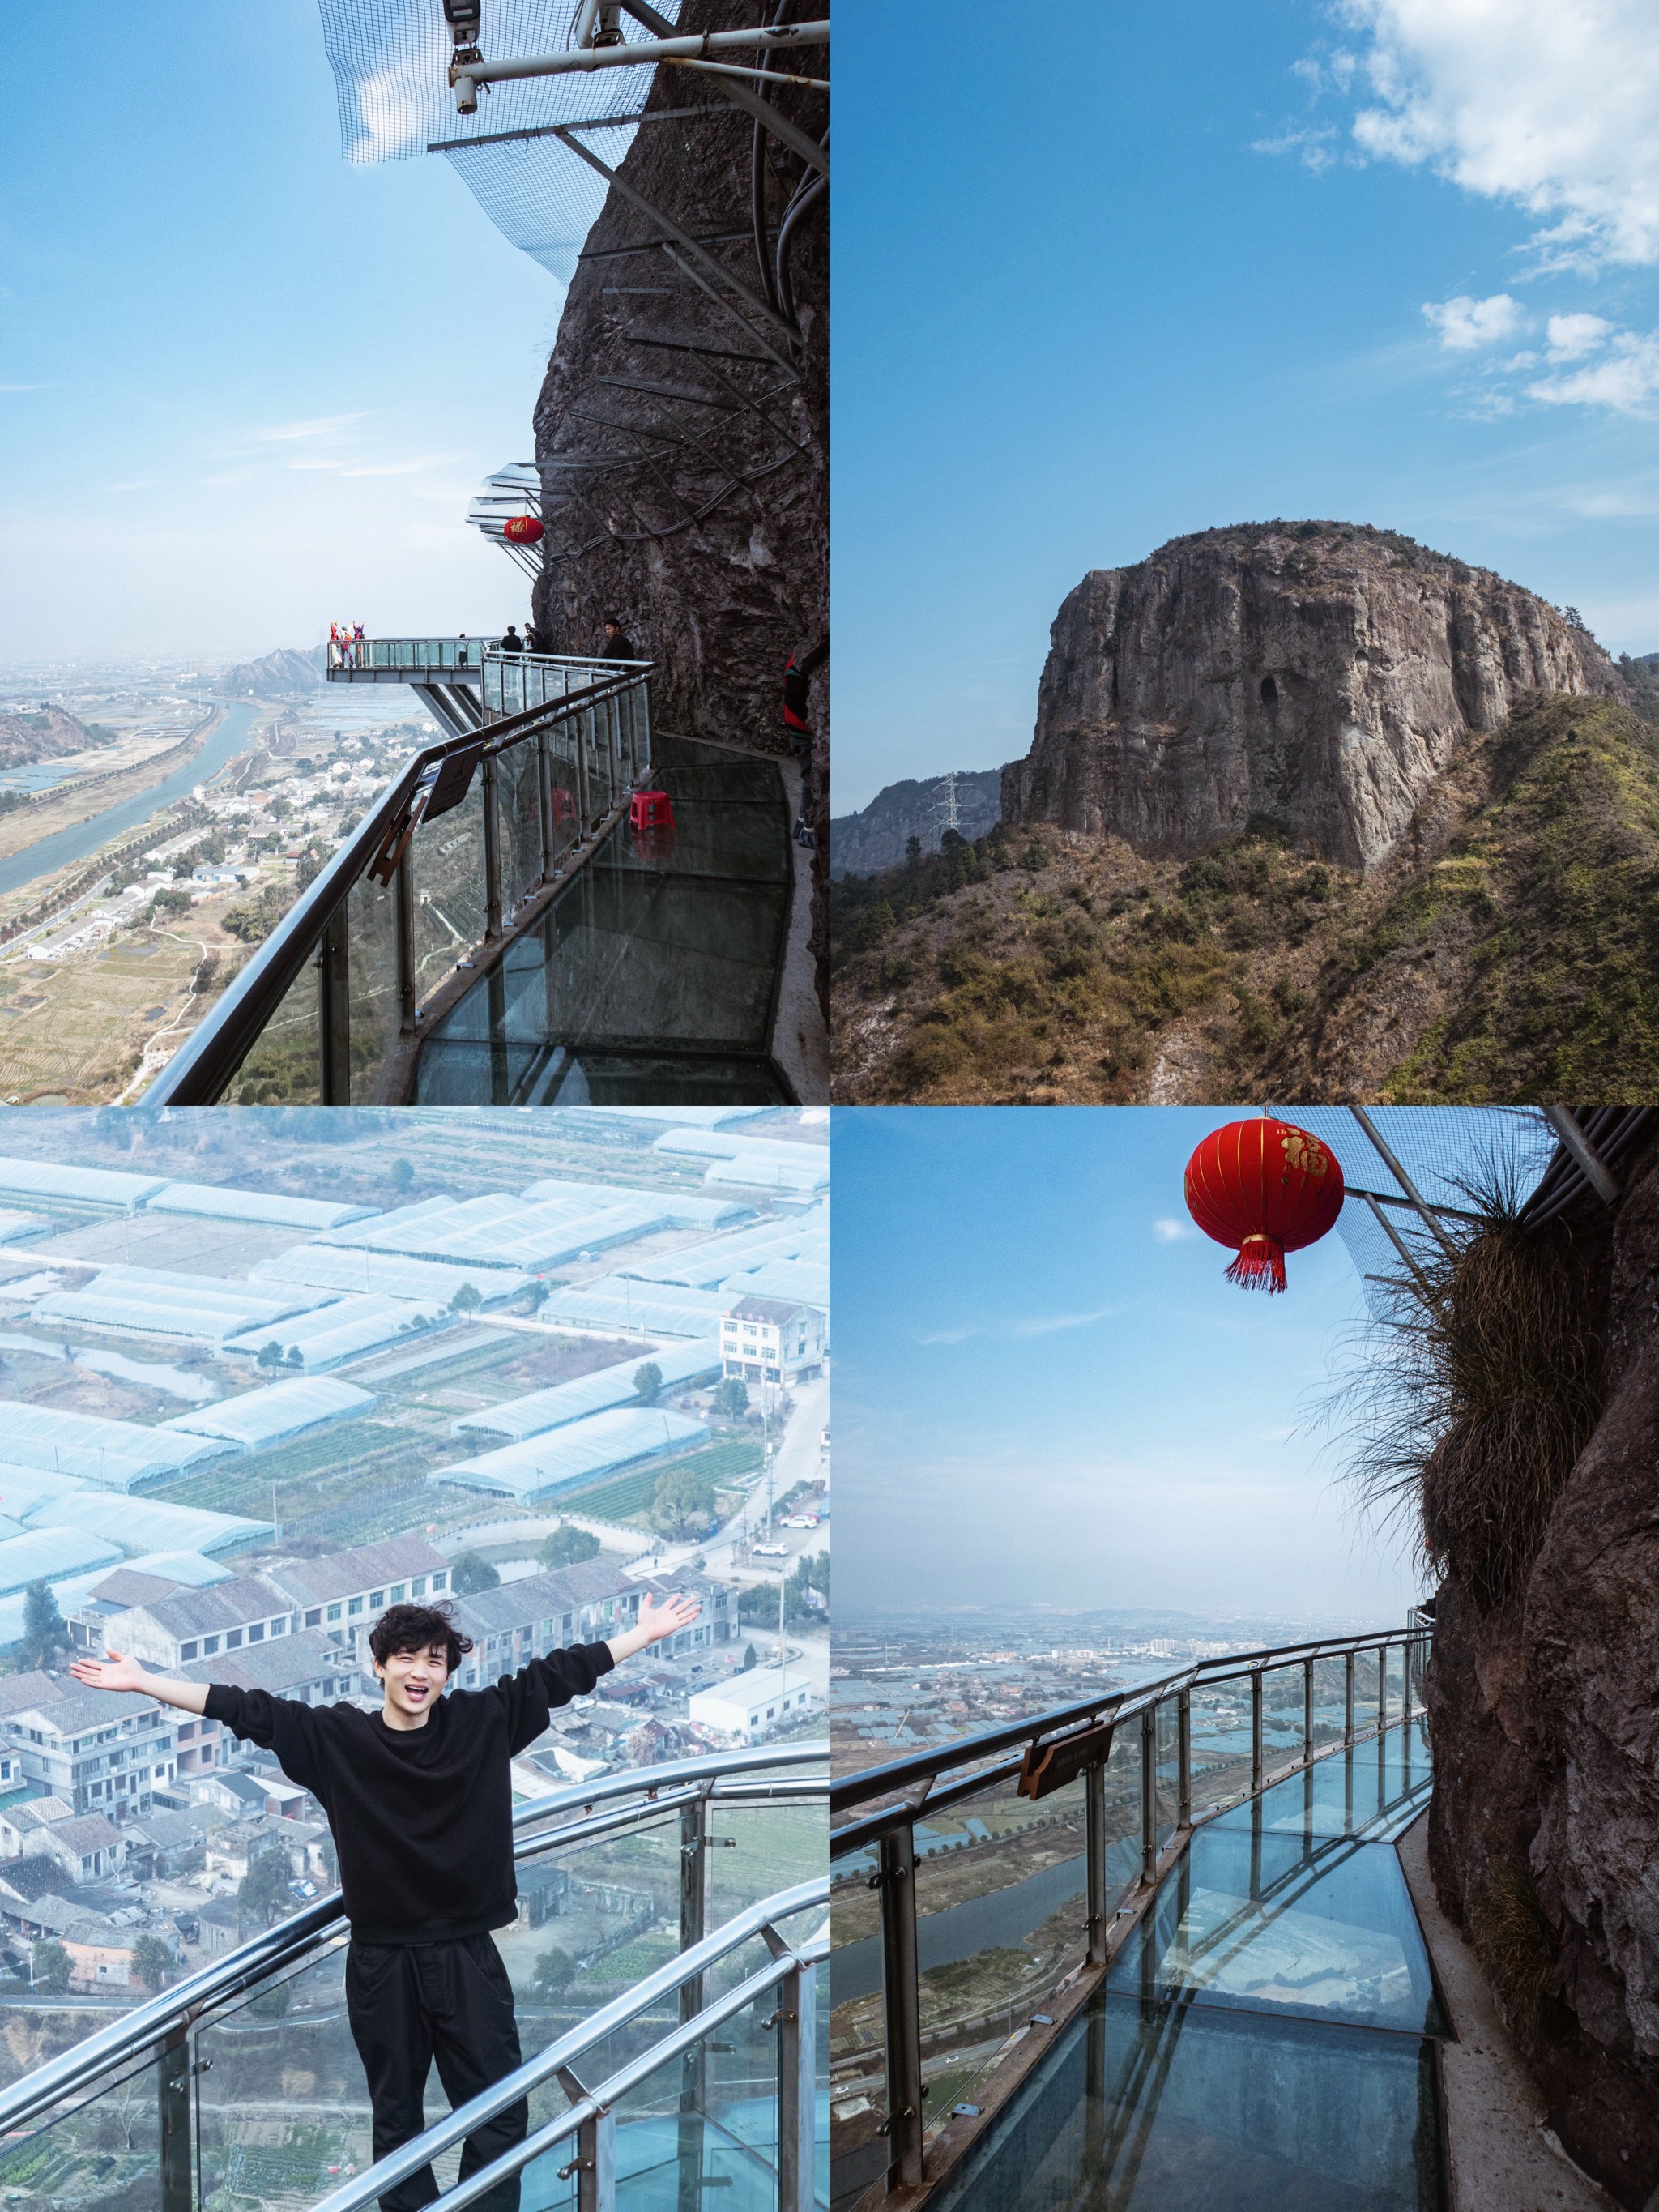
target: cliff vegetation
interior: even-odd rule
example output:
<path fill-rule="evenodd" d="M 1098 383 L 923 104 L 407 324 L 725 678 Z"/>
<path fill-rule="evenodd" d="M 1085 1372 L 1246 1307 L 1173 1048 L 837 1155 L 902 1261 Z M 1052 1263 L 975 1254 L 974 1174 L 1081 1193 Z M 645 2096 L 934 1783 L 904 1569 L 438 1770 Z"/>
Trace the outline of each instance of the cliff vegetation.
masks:
<path fill-rule="evenodd" d="M 988 835 L 877 876 L 846 878 L 831 887 L 836 1097 L 852 1103 L 1217 1103 L 1257 1094 L 1295 1100 L 1637 1102 L 1659 1095 L 1659 732 L 1618 698 L 1584 693 L 1527 695 L 1502 725 L 1473 738 L 1417 805 L 1389 857 L 1370 871 L 1311 857 L 1283 820 L 1262 813 L 1192 856 L 1147 854 L 1123 839 L 1000 822 Z"/>

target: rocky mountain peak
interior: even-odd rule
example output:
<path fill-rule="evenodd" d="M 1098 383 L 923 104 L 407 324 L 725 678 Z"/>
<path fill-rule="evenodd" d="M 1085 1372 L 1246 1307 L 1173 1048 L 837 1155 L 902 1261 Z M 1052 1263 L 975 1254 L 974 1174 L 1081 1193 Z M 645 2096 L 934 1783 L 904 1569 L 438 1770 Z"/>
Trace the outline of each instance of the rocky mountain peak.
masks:
<path fill-rule="evenodd" d="M 1064 601 L 1052 629 L 1030 754 L 1003 770 L 1002 815 L 1008 823 L 1049 823 L 1090 836 L 1115 835 L 1151 851 L 1192 852 L 1263 818 L 1285 826 L 1308 851 L 1350 866 L 1372 866 L 1395 848 L 1422 798 L 1470 733 L 1498 728 L 1523 695 L 1540 692 L 1626 695 L 1620 672 L 1589 633 L 1537 594 L 1393 532 L 1332 520 L 1236 525 L 1175 539 L 1133 567 L 1091 571 Z"/>

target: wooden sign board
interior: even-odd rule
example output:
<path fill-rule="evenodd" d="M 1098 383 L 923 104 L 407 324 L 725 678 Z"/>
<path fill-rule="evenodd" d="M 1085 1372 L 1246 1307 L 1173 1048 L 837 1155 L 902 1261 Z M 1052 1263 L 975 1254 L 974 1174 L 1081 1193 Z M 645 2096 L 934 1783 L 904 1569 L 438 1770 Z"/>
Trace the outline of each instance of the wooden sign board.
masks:
<path fill-rule="evenodd" d="M 1030 1745 L 1026 1752 L 1018 1786 L 1018 1795 L 1032 1799 L 1041 1798 L 1075 1779 L 1087 1766 L 1104 1763 L 1109 1753 L 1115 1724 L 1109 1721 L 1098 1723 L 1047 1743 Z"/>

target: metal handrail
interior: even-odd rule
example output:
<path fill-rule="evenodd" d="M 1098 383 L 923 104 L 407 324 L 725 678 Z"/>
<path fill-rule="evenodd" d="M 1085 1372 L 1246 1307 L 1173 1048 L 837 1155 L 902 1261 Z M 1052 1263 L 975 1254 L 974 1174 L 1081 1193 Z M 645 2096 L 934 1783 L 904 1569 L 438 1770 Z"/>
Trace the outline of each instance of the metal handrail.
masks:
<path fill-rule="evenodd" d="M 793 1887 L 755 1905 L 589 2016 L 586 2021 L 409 2142 L 318 2202 L 312 2212 L 362 2212 L 364 2208 L 544 2081 L 569 2069 L 588 2051 L 665 1997 L 672 1996 L 756 1936 L 771 1936 L 783 1949 L 774 1954 L 774 1967 L 786 1972 L 811 1963 L 801 1952 L 776 1936 L 776 1922 L 829 1904 L 829 1879 L 826 1874 Z M 523 2143 L 507 2155 L 508 2171 L 524 2164 L 533 2153 Z"/>
<path fill-rule="evenodd" d="M 190 2025 L 206 2011 L 324 1948 L 345 1924 L 340 1890 L 334 1889 L 271 1929 L 169 1988 L 0 2092 L 0 2134 L 15 2129 L 135 2055 Z M 828 1745 L 816 1743 L 709 1755 L 598 1779 L 533 1799 L 513 1810 L 514 1831 L 529 1829 L 559 1811 L 587 1811 L 606 1800 L 633 1795 L 643 1800 L 630 1817 L 649 1817 L 705 1794 L 690 1788 L 659 1803 L 659 1793 L 704 1779 L 718 1800 L 720 1783 L 766 1767 L 801 1765 L 828 1759 Z M 583 1822 L 515 1842 L 514 1863 L 627 1823 L 629 1813 L 604 1822 Z"/>
<path fill-rule="evenodd" d="M 456 2212 L 554 2147 L 612 2113 L 618 2100 L 677 2057 L 684 2054 L 787 1978 L 827 1961 L 830 1950 L 828 1933 L 810 1943 L 795 1945 L 617 2071 L 562 2114 L 528 2135 L 522 2142 L 434 2199 L 429 2212 Z M 801 2207 L 811 2200 L 810 2183 L 801 2192 Z M 782 2212 L 793 2212 L 786 2202 Z"/>
<path fill-rule="evenodd" d="M 1266 1671 L 1279 1664 L 1370 1652 L 1420 1641 L 1423 1632 L 1409 1626 L 1404 1629 L 1371 1632 L 1339 1638 L 1321 1638 L 1200 1661 L 1155 1680 L 1079 1701 L 841 1778 L 830 1784 L 830 1802 L 831 1815 L 936 1777 L 1017 1746 L 1026 1747 L 1055 1734 L 1108 1717 L 1127 1718 L 1188 1688 L 1212 1686 Z M 864 1823 L 831 1832 L 831 1858 L 860 1847 Z M 930 1796 L 924 1802 L 896 1809 L 901 1819 L 939 1808 L 939 1800 Z M 968 1777 L 975 1789 L 996 1778 L 993 1772 Z"/>
<path fill-rule="evenodd" d="M 242 1063 L 321 941 L 355 884 L 362 878 L 425 772 L 453 756 L 471 751 L 489 758 L 640 684 L 640 667 L 625 663 L 623 672 L 467 734 L 422 748 L 409 759 L 228 988 L 216 1011 L 198 1024 L 155 1079 L 145 1095 L 147 1106 L 213 1104 Z"/>

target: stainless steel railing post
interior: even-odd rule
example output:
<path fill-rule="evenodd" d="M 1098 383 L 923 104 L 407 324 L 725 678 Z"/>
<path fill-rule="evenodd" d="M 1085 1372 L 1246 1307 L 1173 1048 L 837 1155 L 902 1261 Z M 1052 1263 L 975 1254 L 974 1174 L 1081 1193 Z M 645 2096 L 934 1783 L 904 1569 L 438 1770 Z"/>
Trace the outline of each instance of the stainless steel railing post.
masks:
<path fill-rule="evenodd" d="M 552 800 L 551 730 L 543 729 L 536 738 L 538 788 L 541 853 L 540 879 L 544 883 L 551 878 L 556 861 Z"/>
<path fill-rule="evenodd" d="M 1409 1642 L 1402 1645 L 1402 1721 L 1407 1724 L 1412 1721 L 1413 1706 L 1413 1659 L 1415 1647 Z"/>
<path fill-rule="evenodd" d="M 882 2126 L 888 2141 L 887 2187 L 890 2190 L 922 2182 L 924 2134 L 915 1913 L 914 1834 L 908 1824 L 880 1838 L 878 1882 L 881 1900 L 887 2097 L 887 2117 Z"/>
<path fill-rule="evenodd" d="M 194 2212 L 196 2167 L 192 2136 L 193 2079 L 192 2045 L 189 2031 L 182 2028 L 166 2039 L 157 2068 L 160 2145 L 160 2212 Z"/>
<path fill-rule="evenodd" d="M 486 906 L 485 940 L 500 938 L 502 927 L 498 793 L 499 778 L 497 757 L 493 752 L 486 752 L 482 762 L 482 797 Z"/>
<path fill-rule="evenodd" d="M 680 1808 L 679 1948 L 683 1953 L 703 1940 L 706 1931 L 708 1862 L 707 1799 L 700 1796 Z M 701 2041 L 685 2052 L 678 2103 L 678 2124 L 681 2212 L 701 2212 L 701 2189 L 688 2191 L 684 2177 L 688 2172 L 702 2172 L 701 2143 L 706 2094 L 706 2047 Z M 696 2018 L 703 2005 L 703 1977 L 699 1973 L 680 1987 L 678 2016 L 682 2025 Z"/>
<path fill-rule="evenodd" d="M 1191 1821 L 1192 1792 L 1191 1694 L 1189 1687 L 1183 1687 L 1177 1694 L 1177 1715 L 1179 1780 L 1178 1820 L 1182 1827 L 1188 1826 Z"/>
<path fill-rule="evenodd" d="M 1378 1677 L 1377 1692 L 1377 1726 L 1380 1734 L 1387 1726 L 1387 1645 L 1378 1645 L 1376 1652 Z"/>
<path fill-rule="evenodd" d="M 1086 1871 L 1086 1963 L 1100 1965 L 1105 1960 L 1106 1912 L 1106 1872 L 1104 1862 L 1106 1847 L 1105 1760 L 1099 1760 L 1085 1770 L 1085 1831 Z"/>
<path fill-rule="evenodd" d="M 1310 1656 L 1304 1662 L 1304 1738 L 1303 1754 L 1304 1765 L 1311 1760 L 1314 1748 L 1314 1676 L 1315 1661 Z"/>
<path fill-rule="evenodd" d="M 591 711 L 583 709 L 574 719 L 573 740 L 577 780 L 577 799 L 580 833 L 585 838 L 592 825 L 593 818 L 588 756 L 588 731 L 591 721 Z"/>
<path fill-rule="evenodd" d="M 813 2212 L 816 2172 L 816 2106 L 817 1970 L 809 1964 L 787 1975 L 780 1984 L 775 2014 L 778 2035 L 778 2212 Z M 700 2172 L 691 2177 L 701 2194 L 702 2178 Z"/>
<path fill-rule="evenodd" d="M 614 2113 L 607 2109 L 582 2122 L 578 2130 L 574 2168 L 577 2184 L 576 2198 L 577 2212 L 616 2212 L 616 2124 Z M 562 2170 L 564 2179 L 568 2177 L 569 2168 Z"/>
<path fill-rule="evenodd" d="M 1345 1655 L 1345 1723 L 1344 1736 L 1345 1745 L 1351 1747 L 1354 1741 L 1355 1724 L 1355 1654 L 1351 1648 Z"/>
<path fill-rule="evenodd" d="M 1148 1705 L 1140 1715 L 1141 1753 L 1141 1879 L 1148 1882 L 1154 1878 L 1158 1854 L 1157 1820 L 1157 1753 L 1156 1706 Z"/>
<path fill-rule="evenodd" d="M 1250 1679 L 1251 1718 L 1251 1790 L 1253 1794 L 1259 1793 L 1262 1785 L 1263 1766 L 1263 1678 L 1261 1670 L 1258 1666 L 1252 1673 Z"/>

